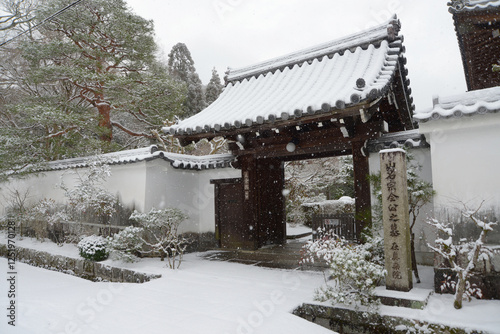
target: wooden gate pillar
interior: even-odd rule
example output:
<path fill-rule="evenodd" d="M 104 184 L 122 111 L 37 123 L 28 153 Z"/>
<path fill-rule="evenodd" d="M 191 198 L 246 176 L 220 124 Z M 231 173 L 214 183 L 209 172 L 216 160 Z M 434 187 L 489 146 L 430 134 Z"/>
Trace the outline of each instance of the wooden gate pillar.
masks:
<path fill-rule="evenodd" d="M 364 141 L 353 141 L 352 144 L 354 176 L 355 198 L 355 203 L 356 235 L 357 239 L 360 240 L 362 230 L 366 227 L 370 227 L 372 222 L 371 211 L 371 193 L 369 177 L 369 162 L 368 155 L 364 153 Z"/>
<path fill-rule="evenodd" d="M 249 228 L 248 232 L 253 241 L 253 245 L 252 249 L 258 249 L 258 222 L 259 212 L 257 202 L 258 204 L 258 198 L 257 194 L 258 186 L 257 161 L 253 156 L 239 156 L 238 159 L 240 163 L 242 172 L 243 192 L 243 203 L 242 214 L 245 220 L 247 220 Z"/>

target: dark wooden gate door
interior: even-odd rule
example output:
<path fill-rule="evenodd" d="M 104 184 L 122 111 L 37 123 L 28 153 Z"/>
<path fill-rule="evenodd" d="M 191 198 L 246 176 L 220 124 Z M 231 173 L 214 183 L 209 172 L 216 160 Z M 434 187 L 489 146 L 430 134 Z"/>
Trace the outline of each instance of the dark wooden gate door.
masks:
<path fill-rule="evenodd" d="M 221 248 L 240 249 L 255 249 L 253 233 L 254 235 L 254 230 L 250 225 L 250 220 L 245 217 L 243 213 L 244 197 L 243 185 L 240 179 L 228 179 L 224 180 L 212 180 L 215 185 L 216 237 Z"/>

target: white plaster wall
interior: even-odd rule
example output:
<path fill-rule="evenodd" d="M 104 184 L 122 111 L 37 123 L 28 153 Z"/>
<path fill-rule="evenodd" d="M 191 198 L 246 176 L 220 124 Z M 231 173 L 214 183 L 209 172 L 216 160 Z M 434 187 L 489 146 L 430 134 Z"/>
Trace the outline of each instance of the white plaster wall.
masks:
<path fill-rule="evenodd" d="M 59 202 L 64 201 L 64 192 L 58 186 L 61 182 L 62 171 L 55 171 L 26 177 L 22 179 L 12 179 L 8 182 L 0 184 L 0 215 L 5 215 L 7 207 L 9 206 L 12 200 L 12 194 L 17 191 L 22 197 L 26 196 L 26 206 L 32 205 L 44 198 L 51 198 Z M 66 178 L 66 183 L 71 184 L 71 178 Z"/>
<path fill-rule="evenodd" d="M 7 183 L 0 184 L 0 214 L 6 214 L 5 210 L 9 203 L 12 191 L 18 191 L 22 194 L 28 194 L 26 205 L 35 204 L 40 200 L 45 198 L 54 200 L 59 203 L 63 203 L 67 201 L 64 191 L 60 187 L 62 181 L 65 186 L 71 189 L 79 182 L 79 177 L 83 177 L 87 169 L 85 168 L 78 168 L 76 169 L 70 169 L 45 172 L 19 179 L 12 179 Z M 145 179 L 146 175 L 145 166 L 145 161 L 132 164 L 111 166 L 111 175 L 104 186 L 109 191 L 119 196 L 122 203 L 128 207 L 133 207 L 140 211 L 144 210 L 145 202 Z"/>
<path fill-rule="evenodd" d="M 500 204 L 500 114 L 476 115 L 472 117 L 467 117 L 433 121 L 421 124 L 421 131 L 430 139 L 432 159 L 432 170 L 434 181 L 434 188 L 437 193 L 435 200 L 436 212 L 446 209 L 450 210 L 462 207 L 462 203 L 466 203 L 471 208 L 477 208 L 484 200 L 483 208 L 488 209 L 493 208 L 499 210 Z"/>
<path fill-rule="evenodd" d="M 145 211 L 149 211 L 153 207 L 160 209 L 168 207 L 175 207 L 187 214 L 189 218 L 179 228 L 179 233 L 189 232 L 200 233 L 211 232 L 215 232 L 215 214 L 214 185 L 210 184 L 210 180 L 214 179 L 231 178 L 241 177 L 241 171 L 232 168 L 216 169 L 212 169 L 197 171 L 178 169 L 171 167 L 170 163 L 159 159 L 148 162 L 147 171 L 146 203 Z"/>
<path fill-rule="evenodd" d="M 171 207 L 179 208 L 187 214 L 189 218 L 180 226 L 179 233 L 192 232 L 198 233 L 215 232 L 215 212 L 214 185 L 210 184 L 210 180 L 214 179 L 235 178 L 241 177 L 241 171 L 233 168 L 215 169 L 196 171 L 172 168 L 170 162 L 160 159 L 111 166 L 111 175 L 104 186 L 107 190 L 119 196 L 122 203 L 129 208 L 134 208 L 139 211 L 146 212 L 153 208 L 160 209 Z M 0 215 L 5 214 L 5 209 L 9 204 L 9 195 L 11 191 L 18 190 L 21 194 L 28 193 L 28 199 L 27 204 L 33 204 L 44 198 L 50 198 L 62 203 L 67 200 L 62 189 L 60 189 L 61 179 L 70 189 L 78 182 L 78 175 L 85 175 L 86 168 L 59 171 L 52 171 L 21 179 L 13 179 L 9 184 L 0 184 Z"/>
<path fill-rule="evenodd" d="M 116 165 L 111 165 L 111 175 L 107 181 L 105 187 L 107 190 L 117 195 L 123 205 L 130 208 L 134 208 L 139 211 L 144 211 L 146 204 L 146 168 L 147 162 L 143 161 L 130 164 Z"/>
<path fill-rule="evenodd" d="M 198 184 L 197 182 L 198 176 L 196 171 L 185 170 L 181 169 L 175 169 L 169 165 L 167 170 L 164 170 L 161 176 L 161 182 L 158 178 L 158 175 L 155 176 L 151 175 L 152 170 L 149 170 L 150 174 L 148 178 L 148 196 L 150 197 L 155 193 L 156 199 L 150 198 L 148 205 L 152 207 L 154 203 L 159 208 L 173 207 L 181 210 L 188 215 L 188 219 L 179 228 L 179 233 L 190 232 L 197 232 L 198 228 L 199 214 L 191 204 L 196 193 Z"/>

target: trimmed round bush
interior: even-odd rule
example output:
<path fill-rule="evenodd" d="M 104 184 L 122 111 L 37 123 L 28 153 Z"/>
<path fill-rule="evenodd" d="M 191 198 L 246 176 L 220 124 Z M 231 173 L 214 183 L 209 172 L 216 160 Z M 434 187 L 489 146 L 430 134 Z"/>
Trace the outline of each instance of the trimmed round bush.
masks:
<path fill-rule="evenodd" d="M 107 248 L 107 240 L 100 236 L 92 235 L 84 238 L 79 242 L 77 246 L 81 257 L 94 261 L 101 261 L 107 259 L 109 255 Z"/>

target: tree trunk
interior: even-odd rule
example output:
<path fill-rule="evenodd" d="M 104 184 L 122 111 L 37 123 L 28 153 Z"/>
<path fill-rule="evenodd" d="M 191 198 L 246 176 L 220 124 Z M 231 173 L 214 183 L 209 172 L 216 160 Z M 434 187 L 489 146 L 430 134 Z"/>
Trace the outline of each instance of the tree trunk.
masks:
<path fill-rule="evenodd" d="M 103 141 L 110 142 L 112 139 L 112 126 L 110 118 L 111 107 L 109 103 L 102 102 L 98 102 L 97 105 L 98 112 L 100 117 L 99 122 L 99 126 L 103 132 L 100 136 L 100 139 Z"/>
<path fill-rule="evenodd" d="M 465 293 L 466 280 L 463 273 L 458 273 L 458 280 L 457 284 L 456 289 L 454 304 L 455 309 L 461 309 L 462 307 L 463 299 L 464 291 Z"/>
<path fill-rule="evenodd" d="M 411 233 L 411 253 L 412 269 L 414 273 L 416 279 L 416 283 L 421 283 L 419 276 L 416 258 L 415 249 L 415 242 L 414 233 Z"/>

